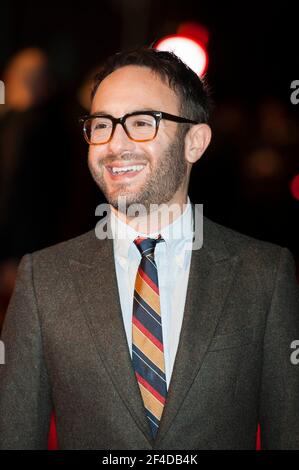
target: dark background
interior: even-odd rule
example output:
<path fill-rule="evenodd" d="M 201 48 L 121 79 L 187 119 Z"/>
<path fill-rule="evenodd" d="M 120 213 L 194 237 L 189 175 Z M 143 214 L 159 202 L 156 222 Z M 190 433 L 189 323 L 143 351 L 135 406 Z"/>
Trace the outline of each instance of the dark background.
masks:
<path fill-rule="evenodd" d="M 105 200 L 87 172 L 87 148 L 76 118 L 86 112 L 77 96 L 82 85 L 107 56 L 121 49 L 139 45 L 149 45 L 166 34 L 175 34 L 181 22 L 192 21 L 204 25 L 209 31 L 209 64 L 207 78 L 215 105 L 211 123 L 214 141 L 193 171 L 190 189 L 191 200 L 204 204 L 204 214 L 217 222 L 252 236 L 288 247 L 299 261 L 299 201 L 291 195 L 290 183 L 299 170 L 298 105 L 293 105 L 290 100 L 292 80 L 299 80 L 298 28 L 299 18 L 295 3 L 245 2 L 238 4 L 226 2 L 182 0 L 104 0 L 73 3 L 25 2 L 3 0 L 1 4 L 0 57 L 0 79 L 4 80 L 5 71 L 12 58 L 24 48 L 33 47 L 42 49 L 48 57 L 47 79 L 50 84 L 47 99 L 38 105 L 21 112 L 0 112 L 0 179 L 9 189 L 9 196 L 2 195 L 2 211 L 0 215 L 0 279 L 3 311 L 14 281 L 15 267 L 23 254 L 77 235 L 92 228 L 97 221 L 94 215 L 96 205 Z M 14 157 L 17 169 L 7 179 L 7 165 Z"/>

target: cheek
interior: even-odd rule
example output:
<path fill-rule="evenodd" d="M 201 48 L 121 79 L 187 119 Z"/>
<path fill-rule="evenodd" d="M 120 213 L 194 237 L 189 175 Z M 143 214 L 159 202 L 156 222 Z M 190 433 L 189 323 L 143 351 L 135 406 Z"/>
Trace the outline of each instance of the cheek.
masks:
<path fill-rule="evenodd" d="M 93 167 L 98 166 L 98 162 L 100 161 L 101 157 L 99 153 L 99 150 L 95 147 L 97 146 L 89 146 L 88 155 L 88 164 L 92 166 Z"/>
<path fill-rule="evenodd" d="M 94 148 L 90 147 L 88 153 L 87 163 L 89 169 L 92 174 L 98 174 L 100 168 L 98 164 L 99 158 L 96 151 L 95 152 Z"/>
<path fill-rule="evenodd" d="M 144 147 L 144 152 L 149 160 L 150 164 L 152 167 L 156 167 L 158 164 L 163 154 L 164 150 L 162 144 L 159 142 L 154 141 L 149 143 L 148 144 L 145 149 Z"/>
<path fill-rule="evenodd" d="M 91 161 L 94 157 L 93 158 L 94 154 L 94 150 L 92 146 L 89 146 L 88 151 L 88 161 Z"/>

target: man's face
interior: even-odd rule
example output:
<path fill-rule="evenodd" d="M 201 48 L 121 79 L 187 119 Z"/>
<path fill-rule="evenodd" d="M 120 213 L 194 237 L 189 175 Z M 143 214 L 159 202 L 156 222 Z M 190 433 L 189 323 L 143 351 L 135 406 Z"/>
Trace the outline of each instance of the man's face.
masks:
<path fill-rule="evenodd" d="M 150 204 L 183 202 L 181 192 L 187 177 L 187 164 L 184 157 L 184 140 L 177 123 L 161 119 L 159 130 L 154 140 L 146 142 L 133 142 L 126 134 L 121 125 L 117 124 L 113 137 L 109 143 L 97 145 L 90 145 L 88 159 L 89 168 L 93 177 L 108 201 L 113 207 L 118 208 L 118 197 L 125 196 L 127 206 L 135 203 L 144 205 L 148 211 Z M 178 98 L 175 93 L 148 68 L 137 66 L 127 66 L 119 69 L 107 76 L 101 83 L 98 88 L 92 104 L 91 113 L 101 112 L 115 117 L 119 117 L 131 112 L 148 109 L 167 112 L 176 115 L 180 115 Z M 140 165 L 140 170 L 121 174 L 112 174 L 112 167 L 126 167 L 133 165 Z"/>

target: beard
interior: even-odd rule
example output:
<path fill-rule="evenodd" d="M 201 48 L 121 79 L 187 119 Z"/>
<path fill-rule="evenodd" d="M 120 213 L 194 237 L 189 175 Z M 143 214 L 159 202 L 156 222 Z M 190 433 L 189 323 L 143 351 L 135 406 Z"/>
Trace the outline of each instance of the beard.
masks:
<path fill-rule="evenodd" d="M 110 205 L 125 213 L 130 205 L 142 205 L 148 213 L 153 205 L 166 204 L 171 201 L 173 197 L 183 183 L 187 173 L 187 164 L 184 157 L 184 135 L 180 127 L 177 134 L 162 155 L 156 167 L 151 171 L 143 185 L 137 192 L 133 193 L 128 188 L 128 184 L 118 185 L 117 195 L 110 194 L 108 186 L 103 176 L 103 168 L 107 163 L 112 164 L 115 160 L 130 161 L 133 165 L 135 160 L 140 161 L 138 155 L 127 154 L 121 158 L 109 157 L 104 158 L 99 165 L 100 171 L 96 171 L 89 163 L 89 169 L 94 180 L 101 190 Z M 150 167 L 150 161 L 148 163 Z"/>

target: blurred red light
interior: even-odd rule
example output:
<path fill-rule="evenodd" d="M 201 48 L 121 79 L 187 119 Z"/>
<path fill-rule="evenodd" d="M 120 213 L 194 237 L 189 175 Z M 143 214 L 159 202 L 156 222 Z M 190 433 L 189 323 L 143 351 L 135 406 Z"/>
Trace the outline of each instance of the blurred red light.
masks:
<path fill-rule="evenodd" d="M 293 197 L 297 200 L 299 200 L 299 174 L 292 179 L 292 180 L 290 184 L 290 189 Z"/>
<path fill-rule="evenodd" d="M 208 61 L 208 56 L 204 46 L 198 41 L 194 39 L 181 35 L 173 35 L 167 36 L 158 41 L 155 45 L 155 49 L 166 51 L 170 51 L 174 53 L 194 71 L 198 76 L 203 76 L 207 69 Z"/>
<path fill-rule="evenodd" d="M 180 24 L 177 30 L 177 34 L 194 40 L 200 43 L 206 47 L 209 41 L 209 32 L 206 27 L 198 23 L 194 22 L 185 22 Z"/>

